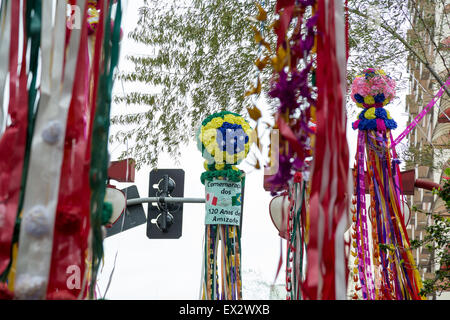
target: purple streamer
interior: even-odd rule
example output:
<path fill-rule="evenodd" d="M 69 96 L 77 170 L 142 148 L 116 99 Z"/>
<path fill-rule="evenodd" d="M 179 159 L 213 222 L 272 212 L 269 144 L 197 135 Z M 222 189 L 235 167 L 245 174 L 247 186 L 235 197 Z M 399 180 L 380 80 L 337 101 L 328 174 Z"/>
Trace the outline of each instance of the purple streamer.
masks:
<path fill-rule="evenodd" d="M 364 131 L 359 131 L 358 140 L 358 164 L 359 192 L 359 196 L 361 203 L 360 209 L 361 211 L 361 220 L 363 233 L 365 264 L 365 271 L 367 284 L 368 296 L 369 299 L 374 300 L 375 298 L 375 288 L 373 274 L 371 269 L 372 265 L 368 239 L 369 239 L 368 229 L 367 224 L 367 216 L 365 196 L 365 175 L 364 166 L 365 160 L 364 156 L 365 154 L 364 145 L 365 139 L 365 135 Z"/>

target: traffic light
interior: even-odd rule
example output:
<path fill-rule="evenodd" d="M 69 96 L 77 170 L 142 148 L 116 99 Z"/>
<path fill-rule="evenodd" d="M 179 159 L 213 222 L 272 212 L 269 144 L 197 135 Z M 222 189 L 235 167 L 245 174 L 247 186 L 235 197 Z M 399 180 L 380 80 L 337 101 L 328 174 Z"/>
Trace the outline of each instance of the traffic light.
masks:
<path fill-rule="evenodd" d="M 160 200 L 148 204 L 147 231 L 147 237 L 151 239 L 177 239 L 181 237 L 182 233 L 182 222 L 183 202 L 176 203 L 166 201 L 166 198 L 175 197 L 184 197 L 184 170 L 180 169 L 155 169 L 150 172 L 149 193 L 149 197 L 156 197 Z"/>

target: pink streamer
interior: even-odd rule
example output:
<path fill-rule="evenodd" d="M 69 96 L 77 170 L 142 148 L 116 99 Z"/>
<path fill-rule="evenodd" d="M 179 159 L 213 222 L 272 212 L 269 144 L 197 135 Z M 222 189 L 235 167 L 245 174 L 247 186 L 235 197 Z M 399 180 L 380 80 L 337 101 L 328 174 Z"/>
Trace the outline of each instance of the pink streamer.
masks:
<path fill-rule="evenodd" d="M 422 119 L 428 112 L 436 103 L 437 101 L 442 95 L 445 89 L 445 87 L 449 87 L 450 85 L 450 77 L 449 77 L 444 85 L 445 86 L 442 86 L 438 92 L 434 97 L 427 105 L 414 119 L 407 127 L 395 140 L 392 144 L 391 148 L 394 148 L 403 138 L 409 134 L 412 130 Z"/>

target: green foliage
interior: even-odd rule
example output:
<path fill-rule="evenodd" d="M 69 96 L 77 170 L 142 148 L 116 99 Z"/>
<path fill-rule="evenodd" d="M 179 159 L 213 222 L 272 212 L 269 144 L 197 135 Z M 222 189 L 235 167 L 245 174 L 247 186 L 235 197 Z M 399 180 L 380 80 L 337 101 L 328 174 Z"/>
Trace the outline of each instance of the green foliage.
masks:
<path fill-rule="evenodd" d="M 406 149 L 402 152 L 399 153 L 400 158 L 404 161 L 406 169 L 413 169 L 417 166 L 424 166 L 428 167 L 432 170 L 438 169 L 442 167 L 446 160 L 440 162 L 435 159 L 444 159 L 445 150 L 450 148 L 450 145 L 445 145 L 435 149 L 432 145 L 423 143 L 423 145 L 419 145 L 417 146 L 411 145 Z"/>
<path fill-rule="evenodd" d="M 438 196 L 443 200 L 445 204 L 448 211 L 450 211 L 450 167 L 448 168 L 446 168 L 444 172 L 445 178 L 444 176 L 445 182 L 443 186 L 440 190 L 437 191 Z"/>
<path fill-rule="evenodd" d="M 348 65 L 348 78 L 350 83 L 361 70 L 369 67 L 384 68 L 386 71 L 394 69 L 395 65 L 400 63 L 404 64 L 407 52 L 406 48 L 385 29 L 380 27 L 381 24 L 392 29 L 397 31 L 401 37 L 406 38 L 406 32 L 405 27 L 407 9 L 405 1 L 379 0 L 348 0 L 348 6 L 352 10 L 349 16 L 349 42 L 351 53 Z"/>
<path fill-rule="evenodd" d="M 255 83 L 257 71 L 254 62 L 262 49 L 255 44 L 251 26 L 256 24 L 247 18 L 256 16 L 257 10 L 254 1 L 234 0 L 200 0 L 168 1 L 146 0 L 140 9 L 137 27 L 127 36 L 138 43 L 148 47 L 149 55 L 131 55 L 125 58 L 134 65 L 133 70 L 118 74 L 118 80 L 131 83 L 144 84 L 149 92 L 134 90 L 114 97 L 115 103 L 128 106 L 130 113 L 112 117 L 111 124 L 121 128 L 109 141 L 129 142 L 126 156 L 135 158 L 137 168 L 144 164 L 156 165 L 158 152 L 168 152 L 176 158 L 180 146 L 191 141 L 202 119 L 215 112 L 226 110 L 246 115 L 245 108 L 251 103 L 243 96 L 250 83 Z M 422 29 L 438 38 L 443 26 L 435 26 L 434 16 L 416 11 L 418 0 L 349 0 L 350 52 L 348 67 L 348 79 L 349 85 L 355 75 L 367 67 L 384 68 L 397 82 L 398 89 L 406 88 L 409 80 L 401 73 L 394 73 L 398 66 L 404 66 L 407 56 L 419 57 L 420 63 L 428 63 L 425 47 L 417 33 Z M 267 25 L 262 29 L 266 41 L 273 45 L 275 35 L 266 28 L 273 22 L 273 11 L 276 0 L 257 1 L 268 11 Z M 266 92 L 270 83 L 270 68 L 266 68 L 261 76 L 263 88 L 262 92 Z M 445 66 L 446 55 L 435 47 L 435 56 L 441 59 Z M 411 27 L 413 18 L 416 26 L 412 36 L 407 37 L 407 29 Z M 148 109 L 143 112 L 133 112 L 134 106 L 144 106 Z M 440 21 L 448 21 L 448 15 Z M 268 104 L 272 107 L 273 101 L 268 100 Z M 430 0 L 426 3 L 438 3 Z"/>
<path fill-rule="evenodd" d="M 425 236 L 422 240 L 418 239 L 411 240 L 411 249 L 416 249 L 421 247 L 427 249 L 434 257 L 435 262 L 439 263 L 440 269 L 434 272 L 434 276 L 430 279 L 425 279 L 423 282 L 423 287 L 421 291 L 421 295 L 430 295 L 435 293 L 439 294 L 444 291 L 448 291 L 450 287 L 450 218 L 446 215 L 427 213 L 417 209 L 418 208 L 413 208 L 413 210 L 424 213 L 432 217 L 433 224 L 428 225 L 425 229 Z M 450 180 L 446 178 L 443 187 L 434 191 L 438 196 L 444 200 L 447 209 L 447 213 L 450 213 Z M 444 173 L 448 177 L 450 177 L 450 168 L 447 168 Z"/>
<path fill-rule="evenodd" d="M 439 294 L 444 291 L 448 291 L 450 288 L 450 272 L 449 268 L 450 264 L 450 219 L 441 215 L 428 213 L 426 215 L 431 215 L 433 219 L 433 223 L 425 228 L 426 233 L 425 237 L 421 240 L 416 239 L 411 241 L 411 249 L 416 249 L 421 247 L 431 252 L 434 257 L 434 261 L 438 263 L 441 267 L 440 269 L 435 271 L 432 279 L 423 279 L 423 287 L 420 293 L 424 296 L 431 295 L 435 293 Z"/>
<path fill-rule="evenodd" d="M 191 140 L 202 120 L 212 113 L 224 110 L 241 113 L 245 105 L 244 94 L 250 80 L 255 79 L 256 68 L 253 63 L 257 56 L 257 47 L 254 42 L 248 17 L 256 14 L 256 6 L 250 1 L 209 1 L 194 0 L 190 1 L 145 1 L 145 6 L 140 8 L 138 25 L 128 36 L 138 43 L 144 44 L 156 54 L 145 56 L 128 56 L 127 59 L 134 64 L 134 70 L 120 74 L 118 78 L 126 82 L 139 82 L 155 89 L 156 93 L 128 92 L 124 95 L 115 97 L 115 102 L 130 105 L 148 105 L 148 111 L 113 117 L 112 123 L 116 125 L 131 124 L 135 129 L 124 131 L 119 131 L 112 140 L 123 142 L 127 139 L 135 142 L 134 146 L 129 147 L 128 153 L 137 161 L 137 167 L 143 164 L 156 165 L 158 152 L 166 151 L 175 156 L 180 145 Z"/>

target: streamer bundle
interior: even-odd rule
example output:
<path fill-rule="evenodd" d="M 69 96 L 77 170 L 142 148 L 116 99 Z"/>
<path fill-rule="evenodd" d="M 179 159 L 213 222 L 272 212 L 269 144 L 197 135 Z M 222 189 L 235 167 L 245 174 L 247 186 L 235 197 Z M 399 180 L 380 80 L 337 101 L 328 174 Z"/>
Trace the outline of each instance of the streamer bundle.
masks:
<path fill-rule="evenodd" d="M 224 111 L 210 116 L 203 121 L 197 136 L 198 148 L 206 160 L 204 164 L 206 171 L 201 174 L 201 182 L 205 184 L 206 202 L 204 252 L 204 256 L 202 276 L 202 300 L 237 300 L 242 299 L 241 269 L 240 265 L 242 198 L 244 183 L 244 173 L 235 166 L 247 156 L 249 150 L 251 129 L 246 120 L 239 115 L 231 112 Z"/>
<path fill-rule="evenodd" d="M 258 67 L 271 63 L 274 74 L 269 95 L 279 101 L 273 129 L 279 131 L 278 171 L 265 179 L 265 184 L 272 193 L 283 192 L 289 195 L 290 206 L 284 222 L 287 235 L 286 285 L 289 299 L 345 299 L 347 278 L 344 233 L 348 222 L 347 211 L 349 203 L 347 195 L 351 187 L 348 166 L 348 147 L 346 139 L 345 95 L 346 91 L 346 60 L 348 55 L 344 9 L 343 3 L 339 1 L 311 0 L 300 1 L 285 0 L 276 2 L 275 11 L 277 19 L 272 25 L 277 38 L 276 50 L 267 49 L 270 56 L 255 62 Z M 267 48 L 267 43 L 256 30 L 254 38 Z M 307 267 L 303 271 L 303 260 Z"/>
<path fill-rule="evenodd" d="M 392 146 L 393 142 L 391 131 L 398 126 L 384 107 L 395 97 L 395 81 L 381 70 L 369 68 L 354 79 L 352 86 L 351 99 L 364 109 L 353 124 L 353 129 L 359 129 L 358 136 L 355 170 L 354 174 L 356 179 L 356 199 L 352 200 L 356 207 L 353 211 L 353 223 L 352 227 L 353 249 L 351 253 L 355 258 L 355 266 L 353 270 L 353 279 L 356 283 L 354 288 L 361 293 L 363 299 L 393 299 L 398 300 L 421 299 L 419 293 L 421 286 L 421 281 L 410 250 L 410 246 L 403 215 L 403 198 L 399 162 L 395 150 Z M 370 196 L 369 202 L 366 206 L 366 192 L 368 188 Z M 356 293 L 354 298 L 359 297 Z"/>
<path fill-rule="evenodd" d="M 307 201 L 306 197 L 307 185 L 307 181 L 303 178 L 301 173 L 297 172 L 294 176 L 293 186 L 289 188 L 288 199 L 290 200 L 287 212 L 286 226 L 287 234 L 286 267 L 286 284 L 287 300 L 298 300 L 302 299 L 302 284 L 304 280 L 304 272 L 306 241 L 306 228 L 307 224 L 306 217 L 306 207 Z"/>
<path fill-rule="evenodd" d="M 103 204 L 106 185 L 107 149 L 107 136 L 113 72 L 117 63 L 120 37 L 121 1 L 94 0 L 18 1 L 1 1 L 0 93 L 4 91 L 5 78 L 9 71 L 10 90 L 7 114 L 11 119 L 0 138 L 0 153 L 9 157 L 0 157 L 0 298 L 33 299 L 78 299 L 87 297 L 88 281 L 88 264 L 92 264 L 91 281 L 91 299 L 99 260 L 102 254 L 102 225 L 106 224 L 111 213 Z M 116 5 L 114 21 L 112 24 L 112 7 Z M 67 16 L 68 4 L 72 10 Z M 27 55 L 28 43 L 31 47 Z M 1 95 L 1 106 L 4 99 Z"/>
<path fill-rule="evenodd" d="M 274 74 L 273 84 L 269 92 L 269 96 L 279 101 L 277 112 L 273 115 L 276 122 L 274 129 L 279 130 L 280 136 L 278 164 L 278 171 L 273 176 L 269 177 L 266 182 L 271 188 L 271 192 L 286 190 L 292 181 L 295 172 L 308 170 L 304 159 L 312 154 L 306 150 L 309 146 L 308 142 L 312 132 L 308 125 L 310 120 L 314 120 L 311 116 L 313 107 L 316 103 L 314 96 L 314 63 L 316 58 L 315 51 L 317 24 L 316 1 L 277 1 L 275 12 L 279 15 L 279 19 L 274 25 L 274 31 L 277 37 L 276 55 L 272 59 L 272 63 Z M 288 37 L 288 31 L 290 27 L 294 28 L 292 34 Z"/>
<path fill-rule="evenodd" d="M 351 191 L 351 182 L 348 163 L 348 146 L 346 136 L 346 116 L 345 107 L 346 81 L 346 52 L 344 8 L 342 1 L 333 1 L 317 0 L 318 19 L 317 24 L 317 31 L 320 35 L 317 39 L 317 84 L 318 92 L 317 105 L 315 111 L 316 129 L 311 177 L 308 218 L 310 222 L 309 235 L 307 247 L 307 260 L 306 277 L 303 289 L 305 299 L 323 299 L 327 300 L 346 299 L 347 289 L 347 258 L 345 251 L 344 233 L 348 226 L 349 195 Z"/>

